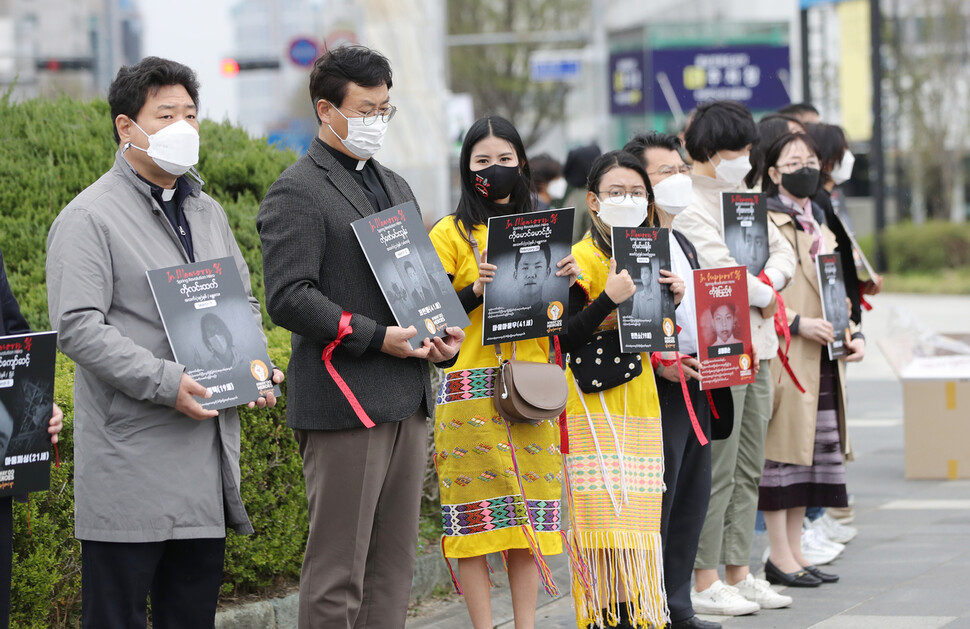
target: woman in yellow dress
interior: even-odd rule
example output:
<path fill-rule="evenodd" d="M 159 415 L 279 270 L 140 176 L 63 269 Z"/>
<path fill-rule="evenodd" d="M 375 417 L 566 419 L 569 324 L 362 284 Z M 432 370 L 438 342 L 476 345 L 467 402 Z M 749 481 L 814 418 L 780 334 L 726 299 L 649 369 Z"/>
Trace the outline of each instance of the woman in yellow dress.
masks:
<path fill-rule="evenodd" d="M 435 412 L 435 464 L 439 479 L 443 522 L 442 549 L 445 559 L 457 559 L 459 575 L 454 584 L 464 596 L 475 629 L 492 628 L 487 553 L 505 552 L 516 628 L 531 629 L 534 625 L 539 579 L 552 591 L 556 589 L 542 555 L 562 553 L 561 500 L 563 476 L 560 450 L 560 429 L 557 421 L 545 421 L 536 426 L 525 424 L 508 425 L 495 409 L 492 394 L 500 362 L 493 345 L 482 346 L 483 286 L 491 281 L 497 266 L 485 263 L 486 251 L 479 258 L 478 243 L 485 244 L 488 217 L 534 211 L 530 173 L 522 140 L 513 125 L 503 118 L 492 116 L 479 119 L 467 132 L 460 156 L 461 198 L 455 214 L 441 219 L 431 231 L 431 240 L 471 321 L 456 363 L 445 373 Z M 549 357 L 549 338 L 538 338 L 501 345 L 504 357 L 545 363 Z M 573 282 L 579 271 L 571 255 L 555 263 L 557 276 L 570 275 Z"/>
<path fill-rule="evenodd" d="M 571 367 L 566 376 L 571 388 L 567 411 L 568 452 L 564 453 L 570 501 L 571 527 L 569 538 L 582 562 L 573 562 L 573 587 L 578 627 L 661 627 L 670 620 L 664 592 L 660 527 L 663 486 L 663 456 L 659 402 L 648 354 L 618 354 L 618 347 L 609 360 L 625 366 L 627 379 L 610 389 L 584 394 L 572 371 L 580 369 L 576 355 L 588 342 L 603 343 L 595 337 L 617 328 L 617 305 L 633 297 L 637 288 L 626 269 L 618 273 L 612 255 L 610 226 L 631 227 L 653 225 L 652 191 L 647 174 L 636 157 L 618 150 L 599 156 L 590 170 L 586 200 L 592 220 L 592 230 L 571 250 L 582 271 L 576 285 L 584 291 L 583 299 L 570 299 L 567 345 L 571 354 Z M 678 305 L 685 292 L 682 279 L 663 269 L 658 282 L 668 285 Z M 605 366 L 594 377 L 604 377 Z M 608 347 L 599 356 L 611 355 Z"/>

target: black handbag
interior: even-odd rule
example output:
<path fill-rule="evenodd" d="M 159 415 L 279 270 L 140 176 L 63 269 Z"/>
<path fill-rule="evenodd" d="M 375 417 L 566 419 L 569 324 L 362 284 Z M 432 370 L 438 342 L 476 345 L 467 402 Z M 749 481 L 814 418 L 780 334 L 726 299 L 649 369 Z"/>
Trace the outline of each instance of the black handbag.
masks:
<path fill-rule="evenodd" d="M 617 330 L 607 330 L 595 334 L 590 342 L 579 349 L 570 353 L 570 363 L 573 374 L 581 391 L 585 393 L 596 393 L 618 386 L 635 378 L 642 373 L 642 358 L 640 353 L 624 353 L 620 352 L 619 334 Z"/>

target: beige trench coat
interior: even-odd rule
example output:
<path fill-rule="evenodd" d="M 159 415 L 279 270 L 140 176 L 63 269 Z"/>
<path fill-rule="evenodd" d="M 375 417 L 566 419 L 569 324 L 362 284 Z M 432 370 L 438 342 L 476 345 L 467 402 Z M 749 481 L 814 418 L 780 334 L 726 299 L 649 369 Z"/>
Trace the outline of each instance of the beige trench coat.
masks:
<path fill-rule="evenodd" d="M 788 358 L 792 369 L 805 391 L 800 393 L 779 359 L 773 360 L 771 365 L 774 389 L 773 410 L 767 432 L 765 458 L 778 462 L 809 466 L 813 463 L 814 445 L 820 381 L 820 361 L 825 349 L 823 345 L 796 335 L 792 335 Z M 768 211 L 769 220 L 775 224 L 796 253 L 796 268 L 794 278 L 780 293 L 784 301 L 789 323 L 798 315 L 809 318 L 822 318 L 822 309 L 816 267 L 810 255 L 812 237 L 804 231 L 797 229 L 791 216 L 775 211 Z M 836 405 L 840 443 L 847 460 L 851 460 L 851 450 L 846 428 L 845 363 L 839 359 Z M 836 244 L 834 234 L 823 224 L 822 229 L 826 243 L 826 251 L 833 251 Z M 779 343 L 784 351 L 785 339 L 779 335 Z"/>

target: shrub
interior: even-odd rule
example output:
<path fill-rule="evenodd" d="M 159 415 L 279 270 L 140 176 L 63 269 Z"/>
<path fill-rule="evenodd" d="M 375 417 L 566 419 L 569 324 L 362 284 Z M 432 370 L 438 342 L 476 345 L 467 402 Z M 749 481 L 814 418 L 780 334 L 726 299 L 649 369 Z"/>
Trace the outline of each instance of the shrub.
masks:
<path fill-rule="evenodd" d="M 83 102 L 67 98 L 13 103 L 7 95 L 0 98 L 0 214 L 3 220 L 0 241 L 12 287 L 30 324 L 37 330 L 49 329 L 44 269 L 46 234 L 57 213 L 76 195 L 111 167 L 115 153 L 109 109 L 105 101 Z M 283 398 L 275 408 L 265 412 L 242 409 L 242 494 L 256 532 L 253 536 L 228 535 L 223 592 L 230 594 L 253 591 L 299 574 L 307 528 L 306 497 L 297 445 L 285 425 L 285 382 Z M 77 626 L 80 606 L 80 546 L 73 536 L 72 390 L 75 366 L 67 357 L 58 355 L 55 399 L 66 415 L 59 447 L 61 466 L 52 470 L 51 491 L 33 495 L 28 504 L 16 504 L 11 626 L 34 628 Z M 251 272 L 254 293 L 263 302 L 262 262 L 254 218 L 266 189 L 295 157 L 249 138 L 243 131 L 230 125 L 202 121 L 199 171 L 206 180 L 205 190 L 222 203 Z M 285 371 L 289 358 L 289 335 L 284 329 L 274 328 L 264 312 L 271 359 Z"/>
<path fill-rule="evenodd" d="M 907 274 L 919 272 L 934 272 L 947 269 L 970 267 L 970 224 L 963 224 L 940 221 L 931 221 L 918 225 L 907 222 L 888 226 L 884 233 L 884 241 L 888 270 L 893 273 Z M 874 238 L 870 236 L 860 239 L 860 244 L 870 261 L 875 263 L 874 250 Z"/>

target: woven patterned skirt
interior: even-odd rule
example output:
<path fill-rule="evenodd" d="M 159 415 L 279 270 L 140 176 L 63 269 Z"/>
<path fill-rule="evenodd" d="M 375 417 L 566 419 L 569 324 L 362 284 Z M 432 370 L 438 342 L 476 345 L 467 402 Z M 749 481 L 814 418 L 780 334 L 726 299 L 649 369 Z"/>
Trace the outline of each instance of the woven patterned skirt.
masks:
<path fill-rule="evenodd" d="M 435 465 L 439 480 L 443 527 L 442 550 L 445 558 L 467 558 L 518 548 L 529 548 L 535 556 L 546 589 L 556 590 L 542 555 L 562 553 L 561 500 L 563 479 L 558 422 L 545 421 L 538 425 L 516 424 L 510 427 L 496 411 L 491 398 L 498 368 L 458 369 L 446 374 L 438 396 L 435 417 Z"/>
<path fill-rule="evenodd" d="M 845 466 L 839 436 L 837 409 L 838 382 L 835 362 L 823 357 L 821 361 L 819 399 L 816 423 L 813 464 L 805 466 L 766 460 L 759 488 L 759 510 L 770 511 L 800 507 L 844 507 L 848 505 L 845 481 Z"/>
<path fill-rule="evenodd" d="M 664 585 L 660 529 L 663 483 L 663 452 L 659 407 L 655 408 L 656 394 L 652 386 L 648 395 L 642 382 L 611 389 L 603 398 L 584 393 L 584 407 L 571 402 L 568 420 L 569 453 L 564 456 L 568 479 L 572 525 L 569 539 L 579 560 L 573 562 L 573 593 L 578 626 L 584 628 L 591 623 L 600 626 L 616 623 L 619 617 L 618 593 L 621 582 L 627 593 L 629 614 L 635 625 L 661 627 L 669 621 Z M 627 406 L 625 398 L 627 386 L 632 394 Z M 653 378 L 647 372 L 642 378 Z"/>

